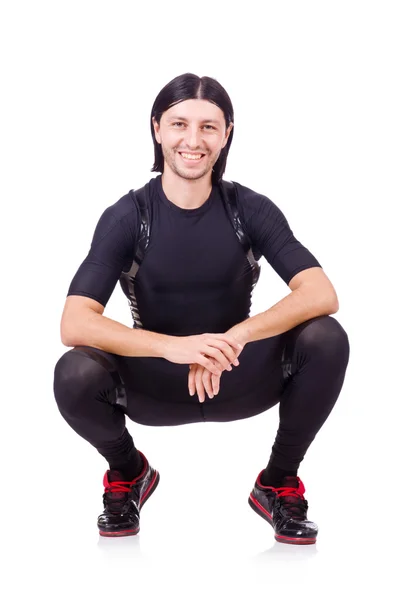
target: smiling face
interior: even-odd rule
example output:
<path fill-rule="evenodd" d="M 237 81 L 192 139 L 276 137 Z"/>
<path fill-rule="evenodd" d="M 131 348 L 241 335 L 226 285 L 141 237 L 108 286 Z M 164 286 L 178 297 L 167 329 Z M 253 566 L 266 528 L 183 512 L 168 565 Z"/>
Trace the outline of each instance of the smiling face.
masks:
<path fill-rule="evenodd" d="M 223 111 L 216 105 L 206 100 L 190 99 L 174 105 L 162 114 L 159 125 L 153 117 L 153 125 L 157 142 L 161 144 L 164 160 L 164 173 L 168 168 L 184 179 L 198 179 L 210 173 L 227 141 L 234 123 L 230 123 L 228 130 L 227 130 Z M 203 155 L 199 159 L 183 157 L 181 153 L 185 153 L 197 155 Z"/>

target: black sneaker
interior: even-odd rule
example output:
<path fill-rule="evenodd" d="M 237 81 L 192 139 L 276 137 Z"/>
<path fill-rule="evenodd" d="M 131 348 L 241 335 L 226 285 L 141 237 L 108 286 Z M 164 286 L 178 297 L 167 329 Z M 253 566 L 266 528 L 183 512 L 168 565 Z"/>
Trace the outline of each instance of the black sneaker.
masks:
<path fill-rule="evenodd" d="M 268 522 L 273 528 L 275 532 L 275 539 L 280 542 L 292 544 L 315 544 L 318 531 L 317 525 L 307 519 L 308 501 L 304 498 L 305 488 L 299 477 L 295 476 L 285 476 L 282 482 L 282 487 L 275 488 L 270 486 L 263 486 L 260 480 L 263 470 L 257 478 L 248 500 L 249 504 L 253 510 Z"/>
<path fill-rule="evenodd" d="M 150 466 L 145 456 L 138 450 L 143 460 L 144 465 L 140 474 L 131 481 L 127 481 L 119 471 L 113 470 L 106 471 L 103 481 L 105 491 L 103 495 L 104 511 L 98 518 L 99 535 L 111 537 L 135 535 L 140 531 L 139 521 L 141 508 L 157 487 L 159 480 L 159 473 L 154 468 Z"/>

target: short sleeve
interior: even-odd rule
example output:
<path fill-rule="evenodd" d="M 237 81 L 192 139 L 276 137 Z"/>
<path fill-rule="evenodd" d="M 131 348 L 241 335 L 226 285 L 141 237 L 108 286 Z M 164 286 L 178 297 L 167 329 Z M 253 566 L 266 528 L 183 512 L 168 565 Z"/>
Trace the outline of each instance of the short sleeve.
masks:
<path fill-rule="evenodd" d="M 251 192 L 243 209 L 246 216 L 246 222 L 247 232 L 251 239 L 252 244 L 257 248 L 287 285 L 296 274 L 311 267 L 322 267 L 317 259 L 294 235 L 285 216 L 278 206 L 267 197 L 248 190 Z"/>
<path fill-rule="evenodd" d="M 107 208 L 100 217 L 95 229 L 90 249 L 86 257 L 79 267 L 70 284 L 67 295 L 80 295 L 94 299 L 105 307 L 113 292 L 123 270 L 127 270 L 133 259 L 138 232 L 138 211 L 133 205 L 126 214 L 120 215 L 121 201 Z"/>

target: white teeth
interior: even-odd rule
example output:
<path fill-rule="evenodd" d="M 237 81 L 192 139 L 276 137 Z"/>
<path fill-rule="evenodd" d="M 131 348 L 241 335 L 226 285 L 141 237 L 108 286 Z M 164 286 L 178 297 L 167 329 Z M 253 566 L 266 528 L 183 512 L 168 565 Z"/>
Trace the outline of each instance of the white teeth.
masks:
<path fill-rule="evenodd" d="M 181 155 L 185 158 L 192 160 L 197 160 L 201 158 L 201 155 L 192 155 L 184 153 L 181 153 Z"/>

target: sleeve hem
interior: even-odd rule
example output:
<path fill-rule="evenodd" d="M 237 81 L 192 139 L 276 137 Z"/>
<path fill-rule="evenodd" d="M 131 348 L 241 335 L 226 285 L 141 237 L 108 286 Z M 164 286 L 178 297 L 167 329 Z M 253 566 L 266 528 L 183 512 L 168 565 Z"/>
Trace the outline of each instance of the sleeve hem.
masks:
<path fill-rule="evenodd" d="M 301 266 L 295 269 L 288 277 L 285 281 L 287 281 L 286 282 L 288 286 L 290 282 L 295 275 L 303 271 L 314 267 L 318 267 L 322 268 L 321 264 L 317 262 L 314 264 L 307 264 L 303 266 Z"/>
<path fill-rule="evenodd" d="M 103 306 L 105 307 L 107 303 L 107 301 L 105 302 L 103 301 L 103 297 L 102 299 L 97 296 L 93 294 L 82 291 L 70 291 L 67 293 L 67 297 L 73 295 L 87 297 L 92 299 L 98 302 Z"/>

